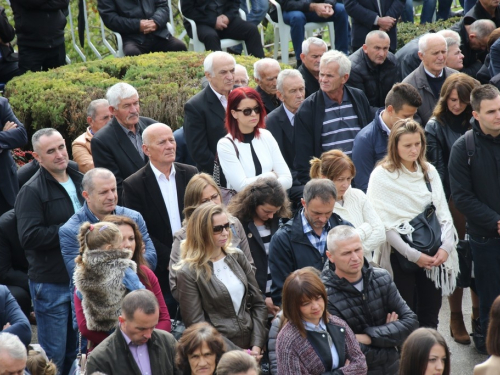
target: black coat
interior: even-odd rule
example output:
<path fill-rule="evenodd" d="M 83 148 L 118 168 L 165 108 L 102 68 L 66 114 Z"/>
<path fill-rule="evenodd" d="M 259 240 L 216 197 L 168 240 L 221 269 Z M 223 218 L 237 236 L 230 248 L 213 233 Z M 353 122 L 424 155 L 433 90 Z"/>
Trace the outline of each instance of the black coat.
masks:
<path fill-rule="evenodd" d="M 451 27 L 450 29 L 459 33 L 461 39 L 460 50 L 464 56 L 463 63 L 463 68 L 460 72 L 467 74 L 472 77 L 476 78 L 478 71 L 482 68 L 483 63 L 480 59 L 481 56 L 484 62 L 485 54 L 483 53 L 481 55 L 476 51 L 471 48 L 469 42 L 469 38 L 468 33 L 465 27 L 466 25 L 464 21 L 466 19 L 462 19 Z"/>
<path fill-rule="evenodd" d="M 157 253 L 157 266 L 155 272 L 158 278 L 161 288 L 165 293 L 169 288 L 168 269 L 173 238 L 167 209 L 159 186 L 155 175 L 149 163 L 126 179 L 123 185 L 123 206 L 139 212 L 143 217 Z M 178 205 L 182 221 L 183 217 L 182 213 L 184 208 L 184 195 L 187 184 L 190 180 L 198 171 L 195 167 L 178 163 L 174 163 L 176 173 L 175 178 L 176 184 Z"/>
<path fill-rule="evenodd" d="M 125 179 L 147 164 L 148 159 L 146 155 L 142 158 L 115 117 L 110 122 L 94 135 L 91 141 L 91 147 L 92 155 L 95 167 L 101 167 L 110 170 L 116 177 L 119 205 L 122 205 L 122 184 Z M 141 135 L 147 126 L 157 122 L 157 121 L 144 117 L 140 117 L 138 124 L 138 130 Z"/>
<path fill-rule="evenodd" d="M 303 184 L 307 183 L 310 179 L 309 174 L 310 166 L 309 161 L 313 157 L 320 157 L 322 152 L 321 137 L 325 107 L 323 92 L 320 90 L 309 97 L 302 103 L 295 116 L 294 122 L 295 134 L 295 142 L 294 140 L 295 151 L 294 168 L 297 172 L 298 181 Z M 349 96 L 358 119 L 359 126 L 363 127 L 372 121 L 373 117 L 371 112 L 369 103 L 365 95 L 361 90 L 347 86 L 343 86 Z"/>
<path fill-rule="evenodd" d="M 396 347 L 401 346 L 410 333 L 419 327 L 417 317 L 403 300 L 389 274 L 386 270 L 379 268 L 373 268 L 366 260 L 362 270 L 363 278 L 363 289 L 362 293 L 344 278 L 340 279 L 335 272 L 335 264 L 327 262 L 321 276 L 327 290 L 328 300 L 328 312 L 345 320 L 355 334 L 366 334 L 371 337 L 372 345 L 359 344 L 365 356 L 368 367 L 368 375 L 392 375 L 398 373 L 399 363 L 399 354 Z M 398 320 L 386 324 L 387 314 L 395 311 L 398 315 Z"/>
<path fill-rule="evenodd" d="M 371 107 L 372 114 L 375 115 L 378 109 L 385 106 L 385 99 L 388 93 L 391 89 L 393 85 L 401 80 L 398 74 L 394 74 L 399 71 L 399 64 L 394 54 L 389 52 L 386 59 L 382 65 L 375 65 L 369 58 L 367 54 L 361 48 L 349 56 L 351 63 L 351 70 L 347 85 L 357 88 L 363 91 L 367 97 Z"/>
<path fill-rule="evenodd" d="M 265 120 L 266 126 L 276 140 L 280 149 L 282 155 L 290 170 L 292 171 L 295 152 L 293 146 L 294 129 L 284 109 L 284 103 L 270 113 L 268 115 Z"/>
<path fill-rule="evenodd" d="M 140 32 L 140 20 L 154 20 L 157 26 L 157 30 L 149 35 L 153 35 L 164 39 L 169 37 L 170 33 L 167 28 L 167 24 L 170 12 L 167 0 L 98 0 L 98 11 L 106 27 L 121 34 L 123 38 L 139 43 L 144 43 L 149 36 Z"/>
<path fill-rule="evenodd" d="M 302 74 L 305 84 L 305 96 L 306 98 L 320 89 L 320 85 L 318 79 L 315 78 L 310 71 L 306 68 L 304 64 L 300 64 L 302 65 L 298 68 L 298 71 Z"/>
<path fill-rule="evenodd" d="M 498 228 L 497 223 L 500 219 L 500 197 L 496 192 L 500 191 L 500 154 L 500 136 L 494 137 L 484 134 L 476 120 L 471 119 L 475 145 L 475 152 L 469 163 L 464 136 L 460 137 L 453 145 L 448 166 L 449 172 L 451 192 L 456 208 L 467 218 L 467 232 L 472 235 L 488 237 L 498 237 Z"/>
<path fill-rule="evenodd" d="M 477 1 L 475 5 L 468 11 L 464 17 L 466 24 L 471 24 L 476 20 L 483 19 L 487 19 L 492 20 L 495 24 L 497 28 L 500 27 L 500 4 L 495 10 L 495 16 L 493 17 L 485 10 L 480 1 Z"/>
<path fill-rule="evenodd" d="M 55 180 L 45 168 L 40 168 L 30 180 L 21 188 L 15 203 L 15 210 L 17 218 L 17 227 L 21 245 L 24 250 L 29 263 L 28 275 L 30 280 L 39 283 L 69 283 L 69 277 L 61 254 L 59 238 L 59 229 L 75 212 L 71 199 L 66 191 L 59 182 Z M 79 201 L 83 204 L 82 190 L 81 183 L 84 175 L 68 166 L 67 171 L 76 188 Z"/>
<path fill-rule="evenodd" d="M 260 86 L 256 86 L 256 90 L 259 94 L 264 104 L 265 110 L 266 108 L 266 113 L 270 113 L 271 112 L 278 107 L 273 100 L 272 96 L 268 94 L 263 90 L 262 90 Z M 275 97 L 277 101 L 277 103 L 281 103 L 277 97 Z"/>
<path fill-rule="evenodd" d="M 8 18 L 5 12 L 5 8 L 0 6 L 0 38 L 3 44 L 0 44 L 1 58 L 1 63 L 12 62 L 18 62 L 18 56 L 13 49 L 9 43 L 15 38 L 16 34 L 15 30 L 9 22 Z"/>
<path fill-rule="evenodd" d="M 240 17 L 239 12 L 240 2 L 236 0 L 220 0 L 220 2 L 224 4 L 221 12 L 218 12 L 214 9 L 215 1 L 211 0 L 180 0 L 182 12 L 184 16 L 192 20 L 197 24 L 206 25 L 215 28 L 217 17 L 222 14 L 226 15 L 230 22 L 235 18 Z M 184 21 L 184 26 L 189 35 L 191 35 L 191 26 L 188 21 Z"/>
<path fill-rule="evenodd" d="M 40 165 L 35 158 L 28 163 L 24 165 L 17 170 L 17 176 L 19 184 L 19 189 L 34 176 L 36 172 L 40 169 Z M 75 161 L 69 160 L 68 167 L 75 171 L 79 171 L 78 165 Z"/>
<path fill-rule="evenodd" d="M 226 112 L 223 106 L 209 85 L 207 87 L 188 100 L 185 104 L 184 109 L 184 133 L 188 150 L 199 171 L 212 175 L 213 171 L 215 155 L 217 151 L 217 144 L 219 140 L 225 136 L 227 132 L 224 126 Z"/>
<path fill-rule="evenodd" d="M 27 46 L 39 48 L 53 48 L 64 43 L 64 31 L 67 21 L 69 0 L 11 0 L 11 6 L 13 11 L 16 31 L 17 35 L 17 42 L 19 46 Z"/>
<path fill-rule="evenodd" d="M 317 0 L 278 0 L 278 4 L 279 2 L 283 11 L 297 11 L 295 10 L 301 11 L 305 13 L 310 11 L 309 8 L 311 3 L 315 3 L 318 2 L 330 4 L 334 7 L 337 1 L 335 0 L 315 1 Z"/>

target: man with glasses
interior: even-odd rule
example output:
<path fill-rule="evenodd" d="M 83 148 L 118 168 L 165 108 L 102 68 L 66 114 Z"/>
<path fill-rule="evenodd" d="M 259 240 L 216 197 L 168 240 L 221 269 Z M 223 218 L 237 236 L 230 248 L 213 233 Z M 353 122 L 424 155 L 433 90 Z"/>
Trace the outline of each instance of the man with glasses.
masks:
<path fill-rule="evenodd" d="M 176 150 L 176 143 L 171 128 L 165 124 L 157 123 L 149 126 L 142 134 L 142 150 L 149 159 L 149 163 L 126 179 L 123 185 L 123 198 L 124 206 L 137 211 L 142 214 L 157 253 L 158 263 L 155 271 L 171 317 L 176 315 L 177 303 L 171 293 L 169 283 L 169 272 L 168 268 L 173 240 L 173 234 L 182 228 L 184 204 L 184 195 L 187 184 L 198 171 L 195 167 L 175 162 Z"/>

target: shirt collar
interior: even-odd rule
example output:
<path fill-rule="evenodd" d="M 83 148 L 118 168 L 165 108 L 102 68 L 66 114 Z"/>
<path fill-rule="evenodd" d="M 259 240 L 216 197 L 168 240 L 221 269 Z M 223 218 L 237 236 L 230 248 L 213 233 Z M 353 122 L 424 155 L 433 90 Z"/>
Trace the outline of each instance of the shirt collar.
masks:
<path fill-rule="evenodd" d="M 424 65 L 424 70 L 427 75 L 433 78 L 438 78 L 442 77 L 444 72 L 444 67 L 438 76 L 437 77 L 426 69 Z"/>
<path fill-rule="evenodd" d="M 159 180 L 161 176 L 164 176 L 166 179 L 166 177 L 163 172 L 159 171 L 150 161 L 150 165 L 152 170 L 155 175 L 157 180 Z M 175 177 L 176 173 L 176 172 L 173 162 L 172 164 L 170 174 L 168 179 L 170 180 L 171 177 Z"/>
<path fill-rule="evenodd" d="M 224 101 L 226 104 L 227 102 L 227 98 L 223 95 L 219 93 L 212 87 L 210 83 L 209 84 L 209 85 L 212 90 L 217 97 L 221 103 L 222 105 Z"/>
<path fill-rule="evenodd" d="M 304 325 L 304 328 L 309 331 L 326 331 L 326 326 L 322 318 L 321 318 L 318 325 L 317 326 L 307 321 L 302 321 Z"/>
<path fill-rule="evenodd" d="M 327 94 L 323 91 L 322 92 L 324 97 L 325 103 L 325 108 L 328 108 L 335 105 L 339 105 L 343 103 L 338 103 L 335 101 L 331 100 Z M 349 100 L 349 98 L 347 92 L 344 85 L 343 92 L 342 102 Z"/>
<path fill-rule="evenodd" d="M 292 125 L 293 127 L 294 125 L 294 119 L 295 113 L 294 115 L 291 111 L 290 112 L 287 108 L 283 102 L 283 106 L 286 114 L 289 120 Z"/>
<path fill-rule="evenodd" d="M 301 214 L 303 229 L 304 233 L 307 234 L 311 232 L 315 233 L 313 228 L 312 227 L 309 223 L 304 213 L 304 209 L 301 210 Z M 330 229 L 330 220 L 328 220 L 324 227 L 322 229 L 323 231 L 327 231 L 327 233 Z"/>
<path fill-rule="evenodd" d="M 128 135 L 131 130 L 122 125 L 122 124 L 117 120 L 118 123 L 121 127 L 125 133 L 126 134 Z M 138 128 L 138 124 L 136 124 L 134 125 L 135 129 L 135 134 L 137 134 Z"/>
<path fill-rule="evenodd" d="M 382 126 L 382 129 L 388 134 L 386 135 L 390 135 L 391 130 L 388 127 L 383 120 L 382 115 L 384 111 L 380 111 L 382 112 L 379 115 L 379 119 Z"/>

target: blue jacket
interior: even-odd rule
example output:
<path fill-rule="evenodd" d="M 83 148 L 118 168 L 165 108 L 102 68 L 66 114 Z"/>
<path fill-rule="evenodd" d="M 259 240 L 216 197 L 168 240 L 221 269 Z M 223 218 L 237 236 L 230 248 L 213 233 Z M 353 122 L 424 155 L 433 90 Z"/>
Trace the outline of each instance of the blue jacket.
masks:
<path fill-rule="evenodd" d="M 378 161 L 382 159 L 387 154 L 388 135 L 384 130 L 380 121 L 379 115 L 384 109 L 383 107 L 376 112 L 374 120 L 360 131 L 355 137 L 352 152 L 352 159 L 356 168 L 356 175 L 354 181 L 356 187 L 366 193 L 367 188 L 370 175 Z"/>
<path fill-rule="evenodd" d="M 0 328 L 0 332 L 7 332 L 18 336 L 25 346 L 29 345 L 31 341 L 31 337 L 32 333 L 30 324 L 27 318 L 22 311 L 19 305 L 6 286 L 0 284 Z M 1 329 L 6 323 L 10 323 L 10 327 L 3 330 Z"/>
<path fill-rule="evenodd" d="M 60 227 L 59 232 L 60 245 L 62 254 L 67 271 L 71 279 L 71 284 L 73 284 L 72 278 L 75 266 L 75 259 L 79 254 L 79 250 L 80 246 L 77 239 L 80 226 L 85 222 L 96 223 L 99 221 L 90 210 L 85 202 L 82 208 L 71 217 L 64 225 Z M 136 222 L 142 235 L 146 250 L 144 256 L 153 271 L 156 268 L 157 258 L 156 252 L 153 244 L 149 236 L 146 225 L 141 214 L 136 211 L 120 206 L 116 206 L 114 214 L 129 217 Z"/>

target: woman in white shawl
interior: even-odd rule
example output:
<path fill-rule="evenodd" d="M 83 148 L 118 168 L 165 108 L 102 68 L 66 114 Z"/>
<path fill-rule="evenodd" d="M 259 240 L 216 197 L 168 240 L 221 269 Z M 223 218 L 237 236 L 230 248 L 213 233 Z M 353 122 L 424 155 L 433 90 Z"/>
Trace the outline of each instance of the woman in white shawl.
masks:
<path fill-rule="evenodd" d="M 456 286 L 456 277 L 458 273 L 458 256 L 456 252 L 457 236 L 439 175 L 434 167 L 425 160 L 426 142 L 423 128 L 412 119 L 398 121 L 393 127 L 389 137 L 387 155 L 374 170 L 370 177 L 367 194 L 369 200 L 385 226 L 387 242 L 381 247 L 380 254 L 375 254 L 374 260 L 391 273 L 402 297 L 417 315 L 421 326 L 437 328 L 439 311 L 441 306 L 442 296 L 451 294 Z M 414 228 L 408 223 L 423 211 L 432 201 L 435 206 L 437 218 L 441 226 L 441 246 L 434 257 L 424 254 L 408 245 L 400 236 L 413 233 Z M 411 262 L 415 263 L 422 269 L 412 272 L 404 272 L 395 254 L 396 250 Z M 429 181 L 432 192 L 426 186 Z"/>

